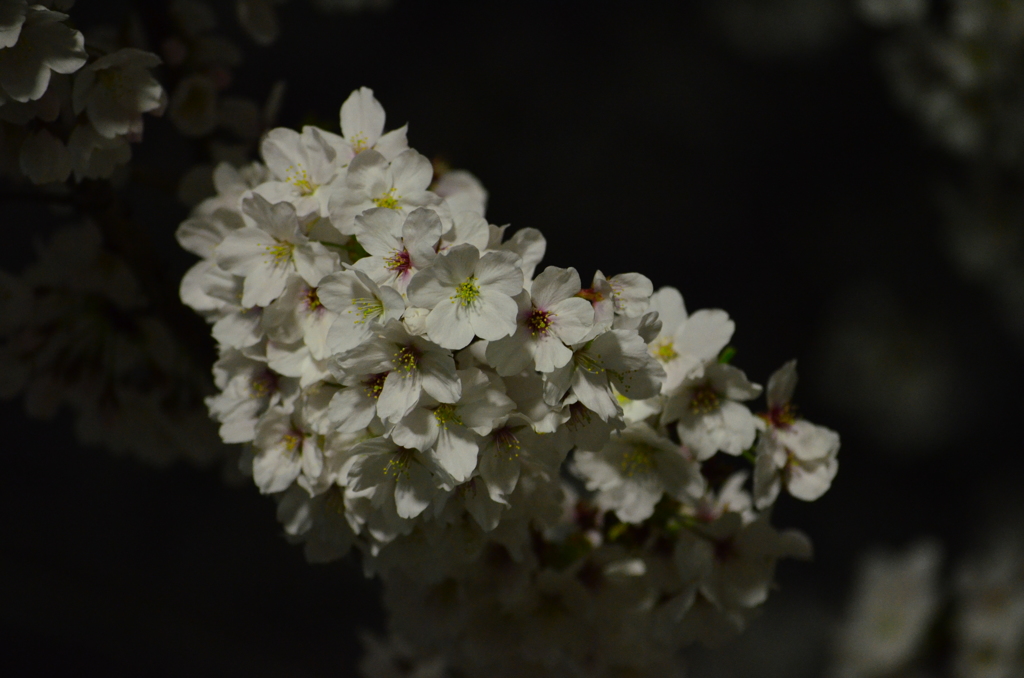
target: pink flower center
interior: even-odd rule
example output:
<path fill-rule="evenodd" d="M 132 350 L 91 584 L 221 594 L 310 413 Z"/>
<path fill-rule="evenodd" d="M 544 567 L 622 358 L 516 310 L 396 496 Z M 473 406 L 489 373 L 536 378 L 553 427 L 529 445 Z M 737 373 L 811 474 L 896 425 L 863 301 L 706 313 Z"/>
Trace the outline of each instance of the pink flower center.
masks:
<path fill-rule="evenodd" d="M 407 250 L 403 249 L 390 256 L 385 259 L 385 265 L 388 270 L 394 272 L 398 275 L 402 275 L 409 271 L 412 267 L 409 254 Z"/>
<path fill-rule="evenodd" d="M 792 403 L 787 403 L 781 406 L 773 408 L 768 412 L 758 414 L 761 419 L 774 428 L 786 429 L 797 421 L 796 408 Z"/>
<path fill-rule="evenodd" d="M 542 336 L 546 336 L 550 331 L 552 324 L 552 314 L 544 310 L 535 308 L 527 318 L 525 324 L 530 330 L 532 337 Z"/>
<path fill-rule="evenodd" d="M 318 297 L 317 288 L 311 287 L 306 290 L 303 300 L 307 308 L 311 312 L 315 312 L 322 308 L 322 304 Z"/>

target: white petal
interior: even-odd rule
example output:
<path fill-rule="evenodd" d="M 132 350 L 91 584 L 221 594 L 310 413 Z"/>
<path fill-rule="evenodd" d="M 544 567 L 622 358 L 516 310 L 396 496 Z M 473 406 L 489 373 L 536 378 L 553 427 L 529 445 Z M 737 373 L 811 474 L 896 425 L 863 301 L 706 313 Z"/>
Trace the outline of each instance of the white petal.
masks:
<path fill-rule="evenodd" d="M 383 107 L 374 96 L 372 89 L 362 86 L 360 89 L 352 92 L 342 105 L 340 111 L 340 122 L 342 135 L 356 147 L 361 140 L 367 148 L 373 147 L 381 136 L 385 123 L 385 112 Z"/>
<path fill-rule="evenodd" d="M 492 292 L 488 289 L 483 289 L 478 298 L 473 304 L 468 315 L 473 332 L 485 340 L 497 340 L 513 334 L 517 327 L 516 318 L 518 310 L 517 304 L 511 297 L 501 293 Z M 430 317 L 428 316 L 428 331 L 430 328 Z M 448 348 L 460 348 L 463 346 L 452 346 Z M 458 303 L 450 305 L 458 307 Z"/>
<path fill-rule="evenodd" d="M 471 432 L 461 427 L 452 426 L 440 430 L 433 454 L 439 465 L 452 476 L 456 482 L 463 482 L 471 475 L 476 466 L 477 456 L 479 445 L 477 437 Z"/>
<path fill-rule="evenodd" d="M 400 473 L 395 483 L 395 498 L 397 513 L 401 518 L 410 519 L 414 518 L 424 511 L 430 503 L 430 499 L 433 489 L 430 474 L 423 466 L 415 462 L 410 462 L 406 473 Z"/>
<path fill-rule="evenodd" d="M 427 316 L 426 321 L 427 332 L 430 339 L 442 347 L 454 350 L 462 349 L 470 343 L 475 335 L 471 320 L 472 315 L 459 303 L 453 301 L 441 301 Z M 514 301 L 508 300 L 514 307 Z"/>

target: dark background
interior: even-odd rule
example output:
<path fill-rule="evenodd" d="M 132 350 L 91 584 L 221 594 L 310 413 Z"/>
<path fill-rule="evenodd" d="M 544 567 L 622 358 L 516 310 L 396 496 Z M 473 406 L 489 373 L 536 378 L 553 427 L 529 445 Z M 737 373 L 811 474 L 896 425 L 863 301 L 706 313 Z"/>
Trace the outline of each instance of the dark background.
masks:
<path fill-rule="evenodd" d="M 802 414 L 841 432 L 841 471 L 830 493 L 813 505 L 781 499 L 773 522 L 806 530 L 816 545 L 814 563 L 784 563 L 765 614 L 731 652 L 756 653 L 757 673 L 748 674 L 733 661 L 698 653 L 698 675 L 815 675 L 822 667 L 829 622 L 839 615 L 858 556 L 871 545 L 902 546 L 925 534 L 939 537 L 953 556 L 971 547 L 990 526 L 1015 518 L 1022 470 L 1019 438 L 1021 353 L 986 290 L 963 280 L 948 259 L 934 194 L 961 173 L 959 162 L 929 142 L 912 118 L 895 107 L 875 58 L 879 36 L 844 15 L 822 40 L 758 41 L 737 30 L 715 3 L 396 2 L 389 11 L 326 17 L 295 0 L 279 8 L 283 37 L 264 50 L 241 38 L 224 3 L 217 4 L 226 32 L 237 34 L 247 56 L 231 90 L 262 99 L 277 78 L 289 84 L 279 124 L 295 128 L 305 121 L 337 126 L 337 109 L 351 90 L 368 85 L 387 109 L 389 129 L 408 121 L 411 146 L 475 173 L 490 191 L 489 221 L 539 228 L 549 240 L 545 264 L 576 267 L 583 275 L 637 271 L 682 291 L 689 309 L 724 307 L 737 322 L 735 363 L 760 383 L 790 357 L 800 360 Z M 17 401 L 0 410 L 6 443 L 0 561 L 3 658 L 20 675 L 103 671 L 108 675 L 351 675 L 359 656 L 358 632 L 383 629 L 377 582 L 364 579 L 356 562 L 309 567 L 300 549 L 286 543 L 274 518 L 274 504 L 250 485 L 226 486 L 216 469 L 156 468 L 75 443 L 67 412 L 46 423 L 27 419 Z M 17 272 L 31 259 L 32 245 L 59 221 L 39 207 L 3 204 L 3 268 Z M 192 262 L 172 238 L 186 207 L 144 191 L 131 196 L 174 279 Z M 905 403 L 890 387 L 901 372 L 937 372 L 943 392 L 908 426 Z M 174 142 L 167 120 L 146 118 L 146 141 L 135 150 L 139 163 L 198 161 Z M 835 345 L 853 327 L 894 336 L 897 347 L 882 361 L 859 363 Z M 80 1 L 71 13 L 81 27 L 119 14 L 124 3 Z M 768 641 L 798 617 L 805 632 L 786 649 Z"/>

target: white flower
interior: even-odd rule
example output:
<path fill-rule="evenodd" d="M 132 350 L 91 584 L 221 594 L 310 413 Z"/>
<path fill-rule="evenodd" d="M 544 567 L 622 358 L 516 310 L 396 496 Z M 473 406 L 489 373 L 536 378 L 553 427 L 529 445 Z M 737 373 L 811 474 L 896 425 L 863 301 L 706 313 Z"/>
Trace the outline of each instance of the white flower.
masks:
<path fill-rule="evenodd" d="M 116 52 L 97 59 L 79 72 L 75 78 L 72 97 L 74 111 L 77 115 L 84 110 L 96 131 L 102 136 L 108 138 L 129 135 L 138 137 L 143 131 L 142 113 L 160 114 L 167 103 L 167 96 L 160 84 L 153 77 L 149 70 L 161 64 L 160 58 L 155 54 L 132 48 L 122 48 Z"/>
<path fill-rule="evenodd" d="M 10 48 L 17 43 L 23 26 L 25 22 L 28 5 L 26 0 L 0 0 L 0 49 Z"/>
<path fill-rule="evenodd" d="M 663 397 L 657 396 L 650 398 L 634 400 L 620 394 L 616 393 L 616 397 L 623 412 L 623 421 L 627 424 L 648 420 L 662 412 L 664 401 Z"/>
<path fill-rule="evenodd" d="M 568 446 L 559 444 L 561 436 L 537 434 L 530 420 L 518 412 L 513 412 L 505 422 L 497 426 L 486 436 L 480 447 L 478 462 L 478 473 L 485 485 L 491 499 L 507 506 L 516 487 L 525 463 L 531 463 L 548 468 L 552 477 L 557 477 L 558 469 L 565 456 Z"/>
<path fill-rule="evenodd" d="M 202 74 L 193 74 L 181 80 L 177 85 L 170 99 L 168 110 L 168 118 L 183 135 L 191 137 L 200 137 L 212 132 L 218 121 L 218 93 L 216 85 L 210 78 Z"/>
<path fill-rule="evenodd" d="M 447 201 L 453 215 L 466 212 L 483 217 L 485 213 L 488 195 L 486 190 L 478 179 L 468 171 L 462 170 L 453 170 L 442 173 L 433 186 L 432 190 Z"/>
<path fill-rule="evenodd" d="M 577 296 L 581 288 L 580 277 L 574 268 L 547 267 L 533 282 L 529 292 L 524 291 L 515 297 L 519 308 L 516 331 L 512 336 L 489 342 L 486 353 L 488 362 L 502 375 L 514 375 L 528 368 L 534 368 L 541 372 L 550 372 L 565 365 L 573 356 L 573 351 L 565 345 L 580 342 L 593 326 L 593 309 L 588 301 Z"/>
<path fill-rule="evenodd" d="M 236 0 L 236 12 L 240 24 L 251 39 L 259 45 L 266 46 L 276 41 L 279 33 L 279 28 L 275 11 L 272 5 L 279 4 L 284 0 Z"/>
<path fill-rule="evenodd" d="M 373 91 L 365 86 L 351 93 L 340 108 L 340 127 L 342 134 L 338 145 L 342 164 L 347 164 L 361 152 L 374 149 L 390 161 L 409 148 L 406 138 L 407 125 L 384 134 L 385 114 L 383 107 L 373 95 Z"/>
<path fill-rule="evenodd" d="M 289 344 L 276 342 L 268 340 L 265 345 L 266 349 L 266 357 L 269 367 L 275 371 L 285 376 L 298 378 L 301 387 L 305 388 L 330 377 L 329 365 L 326 360 L 318 360 L 313 357 L 309 347 L 301 341 Z"/>
<path fill-rule="evenodd" d="M 270 407 L 279 406 L 285 411 L 291 411 L 291 403 L 298 394 L 298 381 L 279 375 L 269 368 L 265 362 L 251 359 L 236 350 L 227 350 L 213 367 L 215 382 L 220 391 L 217 395 L 208 397 L 206 403 L 212 417 L 221 423 L 220 432 L 221 438 L 227 443 L 251 442 L 255 437 L 257 422 Z"/>
<path fill-rule="evenodd" d="M 292 543 L 303 543 L 306 560 L 311 563 L 325 563 L 340 559 L 350 551 L 355 535 L 348 522 L 345 510 L 344 489 L 336 486 L 314 497 L 298 485 L 293 485 L 282 494 L 277 509 L 277 518 Z"/>
<path fill-rule="evenodd" d="M 197 262 L 184 276 L 180 288 L 180 296 L 183 302 L 203 315 L 213 324 L 212 333 L 219 345 L 241 349 L 257 345 L 265 336 L 262 307 L 243 307 L 240 302 L 243 289 L 244 279 L 218 268 L 212 260 Z"/>
<path fill-rule="evenodd" d="M 307 125 L 301 133 L 285 128 L 278 128 L 268 131 L 261 144 L 260 150 L 262 158 L 275 180 L 260 184 L 253 190 L 272 203 L 287 201 L 293 204 L 300 218 L 305 219 L 313 215 L 326 217 L 331 184 L 342 170 L 337 151 L 331 143 L 332 134 Z"/>
<path fill-rule="evenodd" d="M 499 229 L 494 229 L 492 235 L 497 235 L 497 241 L 492 240 L 488 245 L 488 249 L 494 249 L 514 253 L 520 257 L 520 265 L 525 280 L 530 280 L 533 276 L 536 267 L 543 258 L 546 250 L 546 240 L 538 229 L 528 228 L 520 229 L 507 241 L 503 243 L 499 241 L 506 226 Z"/>
<path fill-rule="evenodd" d="M 650 347 L 651 354 L 663 365 L 667 375 L 663 390 L 666 395 L 674 391 L 688 378 L 702 377 L 704 365 L 715 359 L 730 340 L 736 325 L 723 310 L 701 310 L 688 317 L 681 294 L 673 287 L 663 287 L 652 295 L 650 305 L 651 310 L 658 312 L 662 325 L 661 331 Z"/>
<path fill-rule="evenodd" d="M 806 559 L 811 556 L 811 545 L 805 535 L 792 530 L 778 531 L 770 525 L 766 516 L 762 515 L 752 522 L 745 522 L 740 513 L 726 512 L 714 521 L 681 531 L 675 554 L 676 565 L 681 573 L 699 572 L 699 592 L 716 607 L 728 610 L 753 608 L 765 601 L 772 583 L 776 563 L 779 558 L 792 557 Z"/>
<path fill-rule="evenodd" d="M 610 441 L 599 451 L 576 450 L 574 464 L 589 490 L 597 491 L 596 502 L 602 509 L 612 511 L 624 522 L 639 523 L 651 516 L 658 501 L 666 494 L 677 499 L 694 499 L 704 492 L 703 479 L 695 463 L 685 458 L 680 447 L 641 422 L 612 435 Z"/>
<path fill-rule="evenodd" d="M 435 481 L 435 474 L 442 473 L 423 455 L 418 451 L 401 447 L 384 438 L 376 438 L 358 444 L 352 450 L 355 460 L 349 470 L 346 485 L 356 493 L 372 489 L 372 503 L 374 508 L 406 520 L 418 517 L 430 504 L 440 487 L 445 486 L 446 479 L 441 475 Z"/>
<path fill-rule="evenodd" d="M 598 413 L 585 406 L 574 394 L 568 394 L 564 400 L 565 412 L 569 415 L 565 419 L 565 428 L 573 445 L 581 449 L 592 450 L 602 449 L 607 443 L 612 433 L 624 428 L 628 423 L 619 417 L 611 416 L 606 420 L 601 418 Z"/>
<path fill-rule="evenodd" d="M 319 477 L 323 464 L 323 451 L 315 435 L 307 434 L 297 423 L 291 413 L 279 408 L 271 408 L 261 419 L 256 428 L 254 444 L 258 451 L 253 460 L 253 479 L 263 495 L 286 490 L 302 473 L 311 480 Z"/>
<path fill-rule="evenodd" d="M 715 362 L 707 365 L 702 378 L 689 380 L 683 383 L 678 392 L 669 399 L 662 415 L 662 421 L 668 423 L 678 420 L 677 428 L 681 441 L 692 449 L 698 460 L 706 460 L 719 451 L 734 455 L 740 455 L 754 443 L 757 431 L 764 424 L 739 402 L 752 399 L 761 394 L 761 387 L 748 381 L 743 372 L 732 366 Z"/>
<path fill-rule="evenodd" d="M 768 426 L 758 443 L 755 477 L 755 492 L 758 508 L 762 509 L 774 502 L 782 483 L 793 497 L 807 501 L 817 500 L 828 490 L 838 470 L 837 456 L 840 444 L 839 436 L 832 430 L 796 417 L 790 401 L 797 381 L 796 360 L 788 362 L 771 376 L 768 383 L 767 396 L 768 412 L 761 416 Z"/>
<path fill-rule="evenodd" d="M 117 136 L 109 138 L 100 135 L 89 122 L 80 122 L 73 130 L 68 141 L 68 150 L 71 155 L 72 163 L 76 180 L 89 179 L 99 179 L 111 177 L 116 169 L 128 163 L 132 155 L 131 146 L 126 136 Z"/>
<path fill-rule="evenodd" d="M 360 431 L 370 427 L 377 418 L 377 403 L 389 372 L 382 372 L 375 374 L 362 375 L 352 374 L 341 377 L 342 387 L 332 397 L 328 410 L 328 417 L 338 432 L 345 433 Z"/>
<path fill-rule="evenodd" d="M 616 315 L 612 324 L 612 329 L 623 329 L 636 331 L 644 341 L 645 343 L 649 344 L 657 338 L 662 329 L 662 323 L 656 311 L 649 311 L 639 316 L 633 317 L 628 317 L 624 315 Z"/>
<path fill-rule="evenodd" d="M 595 274 L 591 287 L 580 291 L 580 296 L 592 303 L 595 314 L 593 331 L 587 339 L 591 339 L 611 328 L 616 315 L 634 318 L 642 316 L 648 308 L 653 288 L 651 281 L 643 275 L 636 273 L 620 274 L 607 279 L 599 269 Z"/>
<path fill-rule="evenodd" d="M 358 346 L 389 321 L 400 318 L 405 308 L 405 304 L 399 293 L 388 287 L 380 287 L 364 273 L 358 270 L 346 270 L 331 274 L 322 279 L 317 291 L 320 303 L 338 316 L 327 335 L 327 345 L 332 353 L 342 353 Z"/>
<path fill-rule="evenodd" d="M 841 678 L 895 674 L 909 662 L 924 640 L 939 608 L 940 600 L 938 587 L 942 555 L 937 543 L 921 542 L 899 554 L 872 553 L 861 562 L 850 605 L 838 639 L 836 675 Z"/>
<path fill-rule="evenodd" d="M 422 390 L 440 402 L 455 403 L 461 395 L 461 387 L 451 353 L 421 338 L 412 336 L 397 321 L 390 321 L 375 337 L 337 358 L 337 367 L 344 376 L 366 376 L 387 373 L 377 400 L 377 413 L 385 422 L 397 422 L 415 407 Z"/>
<path fill-rule="evenodd" d="M 15 39 L 15 43 L 0 48 L 0 105 L 6 98 L 19 102 L 33 101 L 41 98 L 47 90 L 51 77 L 51 73 L 70 74 L 79 70 L 87 61 L 83 35 L 62 23 L 69 17 L 64 13 L 50 11 L 34 4 L 28 8 L 19 28 L 15 28 L 19 22 L 18 18 L 8 19 L 7 29 L 0 32 L 0 45 Z M 13 16 L 17 17 L 20 10 L 15 6 Z"/>
<path fill-rule="evenodd" d="M 255 225 L 249 225 L 229 233 L 216 249 L 216 259 L 220 267 L 245 279 L 242 303 L 245 307 L 266 306 L 281 294 L 291 276 L 296 272 L 310 285 L 316 286 L 323 277 L 339 267 L 336 254 L 330 252 L 320 243 L 310 241 L 303 231 L 293 205 L 285 202 L 272 205 L 259 195 L 255 194 L 243 202 L 243 212 Z"/>
<path fill-rule="evenodd" d="M 428 337 L 445 348 L 460 349 L 466 346 L 477 336 L 489 340 L 499 339 L 512 334 L 516 329 L 517 303 L 511 298 L 523 289 L 523 276 L 517 255 L 502 251 L 489 252 L 481 256 L 477 248 L 471 245 L 459 245 L 438 256 L 431 267 L 417 274 L 409 285 L 408 295 L 413 305 L 431 309 L 426 319 Z"/>
<path fill-rule="evenodd" d="M 719 519 L 722 515 L 729 512 L 738 514 L 742 517 L 744 524 L 750 522 L 756 518 L 753 499 L 749 493 L 743 488 L 749 477 L 749 473 L 745 470 L 735 472 L 724 481 L 717 492 L 709 488 L 703 496 L 699 498 L 690 505 L 683 505 L 682 512 L 693 517 L 697 520 L 704 523 L 712 523 Z"/>
<path fill-rule="evenodd" d="M 533 427 L 538 433 L 554 433 L 566 422 L 570 415 L 566 408 L 560 403 L 552 405 L 544 401 L 544 381 L 541 375 L 535 372 L 526 372 L 520 375 L 503 377 L 507 393 L 516 403 L 516 411 L 530 420 Z"/>
<path fill-rule="evenodd" d="M 472 212 L 464 211 L 455 213 L 452 220 L 452 227 L 448 232 L 443 234 L 441 242 L 437 249 L 438 253 L 442 253 L 459 244 L 471 244 L 481 251 L 488 250 L 491 243 L 491 227 L 482 216 Z"/>
<path fill-rule="evenodd" d="M 439 213 L 443 220 L 450 223 L 450 213 L 442 198 L 427 190 L 432 178 L 433 170 L 429 160 L 412 149 L 400 153 L 390 164 L 382 153 L 374 150 L 367 150 L 360 153 L 350 163 L 343 181 L 339 182 L 329 201 L 330 218 L 335 228 L 343 234 L 349 235 L 355 232 L 355 218 L 367 210 L 377 207 L 395 210 L 404 215 L 419 207 L 430 207 Z"/>
<path fill-rule="evenodd" d="M 489 434 L 498 422 L 506 417 L 514 409 L 514 403 L 504 393 L 500 380 L 496 377 L 491 378 L 476 368 L 457 372 L 463 389 L 461 396 L 455 403 L 441 403 L 427 394 L 421 395 L 419 403 L 407 414 L 395 423 L 389 434 L 396 443 L 404 447 L 414 448 L 427 453 L 457 482 L 461 483 L 468 479 L 476 468 L 481 436 Z"/>
<path fill-rule="evenodd" d="M 219 208 L 205 212 L 197 212 L 191 217 L 180 224 L 175 234 L 176 239 L 182 248 L 204 259 L 214 259 L 216 248 L 228 234 L 245 226 L 245 223 L 240 213 L 227 209 Z"/>
<path fill-rule="evenodd" d="M 258 162 L 253 162 L 238 168 L 227 162 L 220 162 L 213 171 L 213 182 L 217 195 L 206 199 L 193 209 L 193 215 L 213 213 L 219 209 L 226 209 L 240 214 L 242 198 L 246 193 L 271 179 L 270 171 L 266 166 Z"/>
<path fill-rule="evenodd" d="M 582 404 L 605 421 L 622 417 L 616 392 L 632 399 L 652 398 L 660 393 L 664 372 L 655 360 L 648 355 L 646 343 L 634 330 L 610 330 L 576 348 L 570 362 L 548 374 L 545 389 L 545 400 L 552 405 L 559 403 L 570 389 Z"/>
<path fill-rule="evenodd" d="M 365 272 L 377 285 L 389 285 L 404 294 L 416 272 L 429 266 L 436 257 L 436 248 L 443 229 L 441 221 L 436 212 L 425 208 L 416 209 L 406 217 L 396 211 L 384 208 L 373 208 L 355 219 L 355 234 L 359 243 L 369 255 L 356 261 L 352 268 Z"/>
<path fill-rule="evenodd" d="M 616 275 L 608 279 L 611 291 L 611 299 L 615 314 L 632 318 L 639 317 L 647 311 L 653 290 L 653 285 L 647 277 L 638 273 L 627 273 Z M 599 270 L 594 277 L 603 276 Z"/>
<path fill-rule="evenodd" d="M 318 295 L 319 288 L 311 285 L 297 275 L 290 278 L 282 294 L 264 310 L 262 320 L 268 336 L 276 342 L 289 343 L 301 341 L 309 348 L 312 358 L 316 360 L 325 360 L 332 351 L 328 351 L 328 334 L 339 315 L 322 303 Z"/>

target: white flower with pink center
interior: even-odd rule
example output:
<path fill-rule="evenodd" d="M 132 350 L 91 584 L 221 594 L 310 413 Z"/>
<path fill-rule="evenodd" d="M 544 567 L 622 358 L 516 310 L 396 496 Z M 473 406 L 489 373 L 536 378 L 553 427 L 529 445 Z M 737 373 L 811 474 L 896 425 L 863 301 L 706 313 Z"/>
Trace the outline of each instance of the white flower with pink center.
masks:
<path fill-rule="evenodd" d="M 479 369 L 459 370 L 459 377 L 462 384 L 462 395 L 456 403 L 441 403 L 427 394 L 422 394 L 416 407 L 394 425 L 389 434 L 397 444 L 425 452 L 458 483 L 468 479 L 476 468 L 481 437 L 490 433 L 496 422 L 505 419 L 514 408 L 514 403 L 502 392 L 503 386 L 497 377 L 489 376 Z"/>
<path fill-rule="evenodd" d="M 339 315 L 320 301 L 317 287 L 311 285 L 297 275 L 289 280 L 282 295 L 265 309 L 263 315 L 263 324 L 272 340 L 282 343 L 293 343 L 301 340 L 309 348 L 312 358 L 316 360 L 324 360 L 332 353 L 328 348 L 328 334 Z"/>
<path fill-rule="evenodd" d="M 666 424 L 676 421 L 679 436 L 700 461 L 709 460 L 718 450 L 737 457 L 752 446 L 758 431 L 764 424 L 740 402 L 756 398 L 761 392 L 761 387 L 750 382 L 742 371 L 730 365 L 714 362 L 706 366 L 702 378 L 685 381 L 677 393 L 667 400 L 661 421 Z"/>
<path fill-rule="evenodd" d="M 837 456 L 840 444 L 839 435 L 830 429 L 817 425 L 797 416 L 791 401 L 797 380 L 796 360 L 788 362 L 770 377 L 766 397 L 769 411 L 760 415 L 768 428 L 758 441 L 754 488 L 757 507 L 763 509 L 772 504 L 783 485 L 792 496 L 805 501 L 812 501 L 821 497 L 829 488 L 838 470 Z"/>
<path fill-rule="evenodd" d="M 261 493 L 268 494 L 285 490 L 302 474 L 313 481 L 320 475 L 324 462 L 323 451 L 317 440 L 317 436 L 305 432 L 295 419 L 294 415 L 278 408 L 271 408 L 260 421 L 255 431 L 255 445 L 258 451 L 253 461 L 253 478 Z"/>
<path fill-rule="evenodd" d="M 439 216 L 430 209 L 420 208 L 413 211 L 406 217 L 391 209 L 375 208 L 356 218 L 356 236 L 359 243 L 370 255 L 355 262 L 353 268 L 365 273 L 379 285 L 389 285 L 404 294 L 412 278 L 417 271 L 430 265 L 437 255 L 435 248 L 442 234 L 443 227 Z"/>
<path fill-rule="evenodd" d="M 577 296 L 581 288 L 579 275 L 574 268 L 547 267 L 533 282 L 530 292 L 524 291 L 516 296 L 519 311 L 514 335 L 489 343 L 486 353 L 487 361 L 503 376 L 510 376 L 532 367 L 541 372 L 550 372 L 565 365 L 572 358 L 573 352 L 567 345 L 578 343 L 590 330 L 593 325 L 594 312 L 590 302 Z"/>
<path fill-rule="evenodd" d="M 592 304 L 594 312 L 593 328 L 584 341 L 592 339 L 611 328 L 616 317 L 639 318 L 646 312 L 654 286 L 647 277 L 637 273 L 626 273 L 606 278 L 599 269 L 594 276 L 592 286 L 579 292 L 579 296 Z"/>
<path fill-rule="evenodd" d="M 228 349 L 213 367 L 215 382 L 222 392 L 209 397 L 205 401 L 212 417 L 221 423 L 220 434 L 225 443 L 238 443 L 252 441 L 256 434 L 256 427 L 263 414 L 271 407 L 279 407 L 289 412 L 298 393 L 298 381 L 278 374 L 269 368 L 265 361 L 255 360 L 244 355 L 240 351 Z"/>
<path fill-rule="evenodd" d="M 398 321 L 390 321 L 373 337 L 336 359 L 336 369 L 342 377 L 357 376 L 365 378 L 387 372 L 377 399 L 377 413 L 384 422 L 396 422 L 409 413 L 418 403 L 422 391 L 442 403 L 454 403 L 459 399 L 462 391 L 454 360 L 450 352 L 419 337 L 411 336 Z"/>

